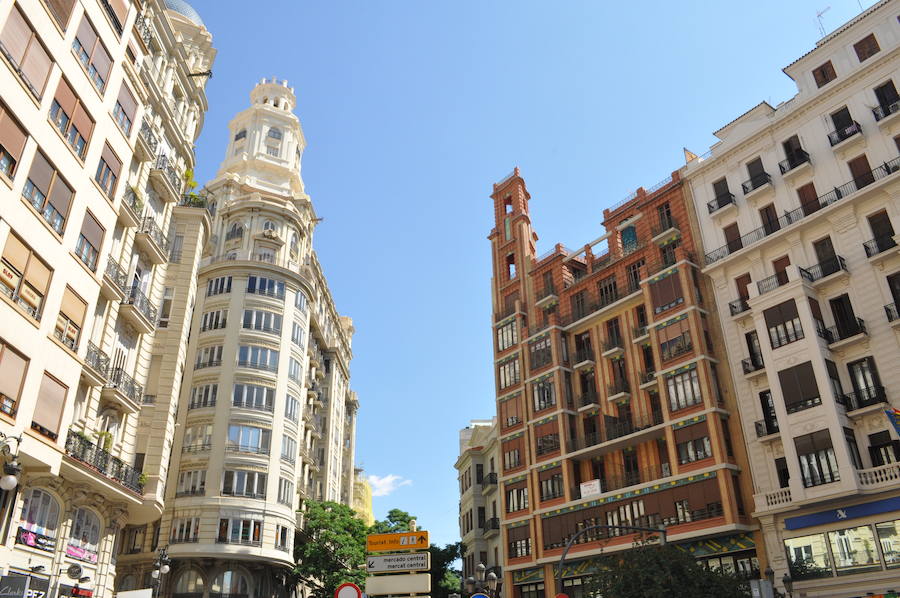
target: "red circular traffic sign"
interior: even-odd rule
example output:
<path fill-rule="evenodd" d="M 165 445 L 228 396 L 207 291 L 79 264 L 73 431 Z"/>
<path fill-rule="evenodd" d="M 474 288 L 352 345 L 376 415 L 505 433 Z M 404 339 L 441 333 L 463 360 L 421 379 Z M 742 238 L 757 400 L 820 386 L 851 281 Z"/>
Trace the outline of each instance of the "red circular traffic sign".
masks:
<path fill-rule="evenodd" d="M 555 598 L 569 598 L 567 594 L 563 593 L 558 593 Z"/>
<path fill-rule="evenodd" d="M 362 593 L 360 587 L 353 583 L 343 583 L 334 591 L 334 598 L 362 598 Z"/>

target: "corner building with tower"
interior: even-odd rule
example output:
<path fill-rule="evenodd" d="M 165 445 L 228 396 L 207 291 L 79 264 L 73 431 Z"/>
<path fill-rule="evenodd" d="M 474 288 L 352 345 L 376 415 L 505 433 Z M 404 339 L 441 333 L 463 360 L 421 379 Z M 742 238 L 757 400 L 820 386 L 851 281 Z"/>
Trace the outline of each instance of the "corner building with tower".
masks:
<path fill-rule="evenodd" d="M 172 451 L 170 482 L 166 489 L 166 509 L 151 539 L 145 527 L 128 528 L 123 563 L 146 572 L 153 568 L 151 544 L 167 545 L 172 565 L 159 594 L 179 598 L 206 596 L 291 596 L 295 591 L 286 584 L 292 566 L 295 529 L 301 525 L 304 498 L 351 503 L 354 481 L 353 455 L 357 398 L 350 388 L 352 321 L 338 314 L 311 242 L 317 218 L 300 176 L 301 157 L 306 144 L 295 109 L 297 98 L 285 80 L 263 79 L 250 93 L 251 104 L 229 123 L 229 144 L 217 177 L 195 196 L 213 212 L 211 235 L 200 261 L 197 279 L 198 290 L 190 322 L 191 330 Z"/>
<path fill-rule="evenodd" d="M 682 171 L 692 196 L 704 248 L 703 271 L 713 282 L 715 303 L 723 325 L 754 482 L 754 498 L 748 506 L 759 521 L 779 590 L 788 575 L 795 595 L 840 597 L 882 593 L 900 588 L 900 443 L 884 409 L 900 408 L 900 255 L 897 232 L 900 223 L 900 98 L 896 87 L 900 82 L 900 1 L 881 1 L 817 42 L 816 47 L 783 69 L 797 85 L 796 96 L 774 107 L 763 101 L 714 133 L 718 140 L 708 154 L 691 160 Z"/>
<path fill-rule="evenodd" d="M 551 596 L 561 592 L 580 598 L 583 579 L 598 570 L 600 555 L 627 549 L 642 535 L 621 531 L 595 530 L 581 535 L 568 554 L 560 587 L 555 587 L 554 572 L 567 541 L 585 528 L 599 524 L 665 528 L 668 542 L 686 550 L 705 565 L 754 577 L 765 564 L 758 529 L 751 517 L 752 493 L 740 423 L 710 286 L 699 267 L 693 215 L 684 197 L 684 184 L 677 172 L 647 191 L 642 188 L 617 205 L 603 211 L 603 227 L 598 238 L 573 251 L 559 244 L 543 255 L 535 255 L 536 239 L 529 213 L 530 195 L 518 169 L 492 188 L 495 225 L 490 234 L 493 268 L 492 292 L 499 451 L 498 473 L 499 521 L 504 547 L 503 594 L 517 598 Z"/>

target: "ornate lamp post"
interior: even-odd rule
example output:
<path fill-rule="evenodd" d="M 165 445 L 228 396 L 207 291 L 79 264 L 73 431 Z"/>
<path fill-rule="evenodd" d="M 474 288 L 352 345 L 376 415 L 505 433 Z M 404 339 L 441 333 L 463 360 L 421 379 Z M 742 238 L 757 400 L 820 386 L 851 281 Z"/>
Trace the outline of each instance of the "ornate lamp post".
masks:
<path fill-rule="evenodd" d="M 162 582 L 161 576 L 167 574 L 170 570 L 170 559 L 167 553 L 167 546 L 159 549 L 157 558 L 154 564 L 154 570 L 150 573 L 153 579 L 152 583 L 154 587 L 154 598 L 157 596 Z"/>
<path fill-rule="evenodd" d="M 464 581 L 465 596 L 469 597 L 475 594 L 483 594 L 491 598 L 495 598 L 499 595 L 498 588 L 499 581 L 497 575 L 492 571 L 485 575 L 486 567 L 483 563 L 479 563 L 476 567 L 475 577 L 469 577 Z"/>
<path fill-rule="evenodd" d="M 18 449 L 21 443 L 22 436 L 9 436 L 0 431 L 0 455 L 2 455 L 3 467 L 3 474 L 0 478 L 0 489 L 7 491 L 14 490 L 18 485 L 19 480 L 18 476 L 21 472 L 21 467 L 18 461 Z M 16 443 L 16 453 L 12 455 L 9 461 L 5 460 L 12 452 L 11 445 L 14 440 Z"/>

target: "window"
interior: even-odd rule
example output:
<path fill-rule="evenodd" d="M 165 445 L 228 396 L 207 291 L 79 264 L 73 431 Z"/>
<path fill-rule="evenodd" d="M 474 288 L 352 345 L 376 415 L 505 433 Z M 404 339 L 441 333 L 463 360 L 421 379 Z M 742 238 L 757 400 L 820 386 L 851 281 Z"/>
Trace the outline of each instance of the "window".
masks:
<path fill-rule="evenodd" d="M 23 382 L 27 369 L 29 360 L 0 339 L 0 412 L 12 417 L 16 415 Z"/>
<path fill-rule="evenodd" d="M 46 372 L 44 372 L 35 407 L 31 424 L 31 429 L 55 441 L 58 437 L 60 422 L 64 409 L 66 396 L 68 388 Z"/>
<path fill-rule="evenodd" d="M 292 327 L 291 340 L 294 345 L 301 349 L 305 348 L 304 341 L 303 329 L 301 325 L 297 322 L 293 322 Z"/>
<path fill-rule="evenodd" d="M 308 308 L 308 299 L 302 291 L 298 290 L 295 296 L 295 300 L 294 304 L 296 308 L 302 312 L 306 312 Z"/>
<path fill-rule="evenodd" d="M 284 478 L 279 478 L 278 498 L 278 502 L 289 506 L 293 503 L 294 489 L 294 484 L 291 480 Z"/>
<path fill-rule="evenodd" d="M 522 422 L 519 411 L 519 401 L 515 398 L 499 402 L 499 408 L 501 427 L 506 428 L 517 425 Z"/>
<path fill-rule="evenodd" d="M 542 455 L 557 451 L 560 449 L 560 440 L 558 431 L 553 433 L 545 434 L 536 438 L 536 451 L 537 455 Z"/>
<path fill-rule="evenodd" d="M 33 488 L 25 492 L 20 519 L 20 525 L 24 530 L 45 536 L 52 540 L 56 537 L 58 528 L 60 509 L 59 504 L 53 496 L 46 491 L 37 488 Z M 43 550 L 53 551 L 53 544 L 46 546 L 39 543 L 31 544 L 26 540 L 20 540 L 17 536 L 17 542 L 24 543 Z"/>
<path fill-rule="evenodd" d="M 25 132 L 2 102 L 0 102 L 0 170 L 5 176 L 12 178 L 22 154 L 27 137 Z"/>
<path fill-rule="evenodd" d="M 297 443 L 295 439 L 287 435 L 283 436 L 282 444 L 281 459 L 289 463 L 293 464 L 296 462 L 297 448 Z"/>
<path fill-rule="evenodd" d="M 289 394 L 286 395 L 285 417 L 294 422 L 298 422 L 300 411 L 300 403 L 297 398 Z"/>
<path fill-rule="evenodd" d="M 506 470 L 518 468 L 521 464 L 520 455 L 520 451 L 517 447 L 508 451 L 504 452 L 504 467 Z"/>
<path fill-rule="evenodd" d="M 853 47 L 860 62 L 864 62 L 867 59 L 880 51 L 880 48 L 874 34 L 870 34 L 855 44 Z"/>
<path fill-rule="evenodd" d="M 198 348 L 196 358 L 195 369 L 200 369 L 208 367 L 216 367 L 221 365 L 223 347 L 221 344 L 216 346 L 208 346 Z"/>
<path fill-rule="evenodd" d="M 785 549 L 788 555 L 790 572 L 793 578 L 804 577 L 812 577 L 831 576 L 831 566 L 824 534 L 811 535 L 788 539 L 784 541 Z M 798 575 L 801 570 L 804 574 Z"/>
<path fill-rule="evenodd" d="M 598 282 L 597 286 L 598 288 L 599 306 L 605 306 L 615 302 L 618 298 L 617 282 L 615 276 L 610 276 Z"/>
<path fill-rule="evenodd" d="M 803 479 L 804 487 L 812 487 L 841 480 L 840 479 L 836 458 L 833 451 L 831 438 L 828 430 L 822 430 L 795 438 L 794 440 Z"/>
<path fill-rule="evenodd" d="M 277 371 L 279 351 L 265 347 L 254 345 L 240 345 L 238 353 L 238 366 L 248 367 L 270 371 Z"/>
<path fill-rule="evenodd" d="M 227 320 L 228 310 L 218 310 L 204 313 L 201 320 L 201 332 L 204 332 L 208 330 L 221 329 L 225 328 L 227 324 Z"/>
<path fill-rule="evenodd" d="M 55 337 L 75 352 L 78 348 L 87 305 L 70 287 L 66 286 L 54 333 Z"/>
<path fill-rule="evenodd" d="M 506 257 L 506 261 L 507 279 L 512 280 L 516 278 L 517 272 L 514 254 L 508 254 Z"/>
<path fill-rule="evenodd" d="M 283 137 L 283 134 L 280 129 L 273 127 L 268 130 L 267 137 L 280 141 Z"/>
<path fill-rule="evenodd" d="M 729 253 L 733 253 L 739 250 L 743 247 L 743 244 L 738 225 L 736 222 L 723 228 L 723 232 L 725 237 L 726 243 Z"/>
<path fill-rule="evenodd" d="M 208 281 L 207 297 L 231 292 L 232 280 L 231 275 L 226 277 L 219 277 Z"/>
<path fill-rule="evenodd" d="M 699 383 L 698 374 L 695 367 L 685 372 L 667 376 L 666 380 L 666 384 L 670 405 L 670 411 L 674 412 L 688 407 L 702 403 L 702 396 Z"/>
<path fill-rule="evenodd" d="M 128 7 L 127 0 L 105 0 L 102 4 L 106 10 L 105 11 L 116 33 L 121 36 L 128 11 Z"/>
<path fill-rule="evenodd" d="M 267 332 L 280 333 L 282 322 L 282 315 L 273 312 L 258 310 L 245 310 L 243 316 L 243 328 Z"/>
<path fill-rule="evenodd" d="M 497 328 L 497 334 L 498 350 L 503 351 L 518 343 L 518 327 L 517 322 L 514 320 Z"/>
<path fill-rule="evenodd" d="M 763 313 L 768 330 L 771 346 L 775 349 L 804 338 L 804 335 L 794 299 L 788 301 L 767 309 Z"/>
<path fill-rule="evenodd" d="M 513 359 L 500 364 L 499 368 L 500 388 L 502 389 L 517 383 L 520 381 L 520 371 L 518 358 L 513 358 Z"/>
<path fill-rule="evenodd" d="M 284 299 L 285 286 L 283 281 L 268 278 L 253 276 L 249 276 L 247 291 L 249 293 L 264 295 Z"/>
<path fill-rule="evenodd" d="M 173 519 L 170 543 L 190 543 L 197 542 L 199 538 L 199 529 L 200 517 L 193 517 L 191 518 L 177 518 Z M 183 575 L 181 579 L 185 579 Z"/>
<path fill-rule="evenodd" d="M 889 431 L 885 430 L 868 435 L 869 445 L 869 453 L 874 467 L 879 467 L 900 461 L 900 441 L 892 439 Z"/>
<path fill-rule="evenodd" d="M 89 211 L 86 211 L 80 235 L 76 244 L 75 253 L 88 268 L 92 271 L 96 271 L 97 261 L 105 230 L 97 221 Z"/>
<path fill-rule="evenodd" d="M 792 413 L 813 407 L 822 404 L 811 361 L 778 372 L 779 379 L 787 412 Z"/>
<path fill-rule="evenodd" d="M 123 81 L 113 113 L 115 119 L 126 136 L 130 135 L 131 128 L 135 118 L 136 113 L 137 103 L 133 95 Z"/>
<path fill-rule="evenodd" d="M 183 442 L 183 452 L 196 452 L 204 450 L 208 450 L 211 446 L 212 432 L 213 424 L 199 424 L 187 427 Z"/>
<path fill-rule="evenodd" d="M 226 519 L 220 519 L 217 542 L 230 543 L 256 546 L 260 545 L 262 522 L 249 519 Z"/>
<path fill-rule="evenodd" d="M 279 147 L 275 146 L 271 146 L 267 145 L 266 147 L 266 151 L 267 155 L 275 157 L 279 157 L 280 153 Z"/>
<path fill-rule="evenodd" d="M 62 29 L 66 29 L 76 0 L 45 0 L 44 3 L 47 7 L 54 18 Z"/>
<path fill-rule="evenodd" d="M 528 508 L 528 490 L 526 486 L 522 485 L 523 486 L 506 490 L 506 512 L 510 513 Z"/>
<path fill-rule="evenodd" d="M 245 576 L 242 574 L 234 571 L 228 570 L 216 576 L 211 585 L 210 593 L 240 596 L 249 596 L 249 586 Z"/>
<path fill-rule="evenodd" d="M 651 281 L 649 284 L 651 299 L 655 314 L 659 314 L 685 302 L 677 269 L 668 273 L 661 278 Z"/>
<path fill-rule="evenodd" d="M 546 501 L 564 496 L 562 474 L 560 468 L 555 468 L 544 472 L 539 472 L 539 484 L 541 501 Z"/>
<path fill-rule="evenodd" d="M 0 264 L 0 290 L 13 300 L 36 320 L 40 319 L 45 295 L 49 284 L 52 272 L 49 267 L 14 234 L 9 233 Z"/>
<path fill-rule="evenodd" d="M 812 71 L 816 84 L 820 88 L 836 78 L 836 74 L 831 61 L 828 61 Z"/>
<path fill-rule="evenodd" d="M 233 390 L 233 395 L 232 404 L 234 407 L 255 409 L 260 410 L 272 411 L 275 397 L 275 388 L 253 384 L 235 384 Z"/>
<path fill-rule="evenodd" d="M 235 142 L 245 139 L 247 135 L 247 133 L 246 129 L 241 130 L 235 134 L 234 139 Z"/>
<path fill-rule="evenodd" d="M 843 430 L 851 462 L 856 469 L 862 469 L 863 467 L 862 461 L 855 435 L 852 429 L 844 427 Z"/>
<path fill-rule="evenodd" d="M 291 538 L 291 533 L 288 527 L 278 524 L 276 526 L 276 532 L 275 547 L 280 550 L 287 551 L 292 549 Z M 289 505 L 291 503 L 284 503 Z"/>
<path fill-rule="evenodd" d="M 534 383 L 532 387 L 534 410 L 536 412 L 555 406 L 556 402 L 554 388 L 554 384 L 552 379 L 546 379 Z"/>
<path fill-rule="evenodd" d="M 74 51 L 79 60 L 87 71 L 89 77 L 95 86 L 101 93 L 104 91 L 112 63 L 112 59 L 97 35 L 96 31 L 86 16 L 84 16 L 79 27 L 72 45 Z"/>
<path fill-rule="evenodd" d="M 863 359 L 848 363 L 847 366 L 851 381 L 858 403 L 858 407 L 874 404 L 883 400 L 883 391 L 874 358 L 870 356 Z"/>
<path fill-rule="evenodd" d="M 176 490 L 176 496 L 205 495 L 206 470 L 189 470 L 187 471 L 181 471 L 178 478 Z"/>
<path fill-rule="evenodd" d="M 207 384 L 203 385 L 192 387 L 188 409 L 205 408 L 215 406 L 217 398 L 218 384 Z"/>
<path fill-rule="evenodd" d="M 660 350 L 662 362 L 669 361 L 687 353 L 693 349 L 692 339 L 689 321 L 686 317 L 662 328 L 657 328 L 657 334 L 660 341 Z"/>
<path fill-rule="evenodd" d="M 49 112 L 49 119 L 66 140 L 78 157 L 83 159 L 94 128 L 94 121 L 86 111 L 81 101 L 76 95 L 65 79 L 61 78 Z"/>
<path fill-rule="evenodd" d="M 114 194 L 122 163 L 116 156 L 108 144 L 105 144 L 101 156 L 95 176 L 95 180 L 107 196 L 111 199 Z"/>
<path fill-rule="evenodd" d="M 52 61 L 48 53 L 39 40 L 37 35 L 25 18 L 17 5 L 13 5 L 3 29 L 0 33 L 0 50 L 28 89 L 38 100 L 42 97 L 45 85 L 52 65 Z"/>
<path fill-rule="evenodd" d="M 529 342 L 530 362 L 531 371 L 548 365 L 551 361 L 552 354 L 551 349 L 551 340 L 549 335 L 544 337 L 530 343 Z"/>
<path fill-rule="evenodd" d="M 237 424 L 230 424 L 228 431 L 228 439 L 227 448 L 231 450 L 260 454 L 268 454 L 269 452 L 271 431 L 253 426 Z"/>
<path fill-rule="evenodd" d="M 226 495 L 243 496 L 253 498 L 265 498 L 266 494 L 267 474 L 253 471 L 232 470 L 226 470 L 223 475 L 223 483 L 222 494 Z"/>
<path fill-rule="evenodd" d="M 301 379 L 301 365 L 299 361 L 292 357 L 289 357 L 289 368 L 288 372 L 289 378 L 300 383 Z"/>
<path fill-rule="evenodd" d="M 63 232 L 70 205 L 74 192 L 39 149 L 35 154 L 26 182 L 23 188 L 22 195 L 43 217 L 58 234 Z"/>
<path fill-rule="evenodd" d="M 710 440 L 708 436 L 703 436 L 702 438 L 694 439 L 683 442 L 677 444 L 677 450 L 679 457 L 679 463 L 683 465 L 711 457 L 712 456 Z"/>

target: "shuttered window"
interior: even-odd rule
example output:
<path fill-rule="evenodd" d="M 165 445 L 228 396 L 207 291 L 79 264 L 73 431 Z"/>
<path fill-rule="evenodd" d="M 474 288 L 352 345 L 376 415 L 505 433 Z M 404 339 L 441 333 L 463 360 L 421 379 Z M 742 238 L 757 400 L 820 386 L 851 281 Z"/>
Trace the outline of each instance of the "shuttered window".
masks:
<path fill-rule="evenodd" d="M 97 32 L 87 17 L 83 16 L 72 46 L 77 57 L 87 71 L 89 77 L 100 92 L 104 91 L 112 63 L 111 56 L 99 39 Z"/>
<path fill-rule="evenodd" d="M 113 114 L 117 122 L 125 134 L 129 136 L 136 113 L 137 103 L 132 92 L 128 89 L 127 85 L 123 82 L 120 89 L 119 94 Z"/>
<path fill-rule="evenodd" d="M 50 120 L 56 127 L 79 157 L 83 158 L 94 128 L 94 121 L 86 111 L 81 101 L 76 95 L 66 80 L 61 77 L 49 114 Z"/>
<path fill-rule="evenodd" d="M 58 439 L 59 426 L 65 403 L 66 395 L 68 388 L 46 372 L 44 372 L 33 415 L 31 428 L 41 434 L 54 440 Z"/>
<path fill-rule="evenodd" d="M 813 182 L 810 182 L 796 189 L 804 215 L 808 215 L 813 213 L 822 207 L 819 201 L 817 193 Z"/>
<path fill-rule="evenodd" d="M 836 78 L 836 74 L 832 63 L 828 61 L 812 71 L 816 84 L 820 88 Z"/>
<path fill-rule="evenodd" d="M 655 314 L 661 313 L 683 303 L 684 301 L 682 289 L 680 281 L 680 277 L 677 272 L 649 284 L 650 292 Z"/>
<path fill-rule="evenodd" d="M 95 180 L 110 199 L 115 191 L 117 182 L 122 164 L 109 145 L 105 143 L 95 176 Z"/>
<path fill-rule="evenodd" d="M 792 413 L 819 405 L 821 400 L 811 361 L 778 372 L 779 380 L 785 405 L 788 413 Z"/>
<path fill-rule="evenodd" d="M 78 349 L 82 329 L 87 307 L 86 302 L 81 299 L 71 288 L 67 286 L 64 292 L 63 298 L 54 333 L 56 337 L 73 351 Z"/>
<path fill-rule="evenodd" d="M 858 58 L 861 63 L 880 51 L 880 47 L 874 34 L 870 34 L 858 42 L 853 46 Z"/>
<path fill-rule="evenodd" d="M 22 155 L 27 137 L 25 130 L 21 127 L 5 105 L 0 101 L 0 171 L 9 178 L 13 177 Z"/>
<path fill-rule="evenodd" d="M 804 336 L 795 301 L 793 299 L 764 310 L 763 314 L 769 332 L 770 342 L 773 349 L 777 348 L 804 338 Z"/>
<path fill-rule="evenodd" d="M 13 6 L 2 31 L 0 31 L 0 50 L 34 97 L 41 99 L 52 65 L 52 61 L 49 54 L 40 42 L 35 32 L 24 16 L 18 6 Z"/>
<path fill-rule="evenodd" d="M 76 245 L 76 254 L 89 269 L 96 272 L 97 261 L 104 234 L 104 229 L 88 210 L 85 215 L 80 235 Z"/>
<path fill-rule="evenodd" d="M 0 339 L 0 412 L 12 417 L 16 415 L 23 382 L 27 369 L 29 360 Z"/>
<path fill-rule="evenodd" d="M 56 232 L 61 234 L 65 228 L 65 224 L 73 195 L 72 189 L 39 149 L 35 154 L 27 179 L 22 192 L 24 198 L 37 210 Z"/>
<path fill-rule="evenodd" d="M 50 280 L 52 271 L 46 263 L 40 258 L 14 234 L 10 233 L 3 251 L 0 267 L 0 290 L 13 300 L 36 320 L 40 319 L 46 293 Z"/>

